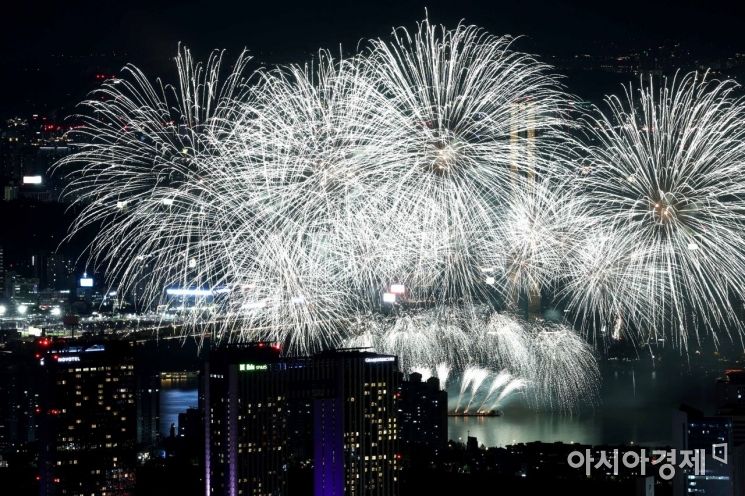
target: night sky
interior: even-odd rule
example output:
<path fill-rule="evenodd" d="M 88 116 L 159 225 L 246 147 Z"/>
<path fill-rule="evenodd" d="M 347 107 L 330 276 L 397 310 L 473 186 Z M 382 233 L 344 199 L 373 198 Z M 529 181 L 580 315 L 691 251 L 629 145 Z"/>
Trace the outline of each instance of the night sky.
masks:
<path fill-rule="evenodd" d="M 541 54 L 612 51 L 645 46 L 661 41 L 679 41 L 700 50 L 730 54 L 745 49 L 745 2 L 704 1 L 648 2 L 634 0 L 622 2 L 533 0 L 529 1 L 417 1 L 287 2 L 279 1 L 245 2 L 171 0 L 158 2 L 122 1 L 26 1 L 4 2 L 0 16 L 0 116 L 34 106 L 47 113 L 86 95 L 91 71 L 115 72 L 130 61 L 154 74 L 168 74 L 178 42 L 183 42 L 203 58 L 213 48 L 224 48 L 236 55 L 244 46 L 262 63 L 302 62 L 322 47 L 352 52 L 361 39 L 386 36 L 393 26 L 412 26 L 428 12 L 433 21 L 453 26 L 462 18 L 498 34 L 526 35 L 519 48 Z M 99 53 L 98 61 L 86 58 Z"/>
<path fill-rule="evenodd" d="M 434 21 L 452 24 L 461 19 L 483 26 L 495 33 L 524 34 L 555 50 L 575 50 L 593 42 L 646 43 L 668 38 L 694 43 L 743 48 L 743 16 L 745 9 L 743 2 L 697 1 L 646 2 L 635 0 L 621 2 L 533 0 L 529 1 L 404 1 L 302 2 L 266 1 L 259 2 L 187 1 L 71 1 L 59 2 L 18 1 L 4 3 L 0 33 L 4 57 L 42 56 L 55 51 L 82 53 L 95 49 L 125 50 L 134 58 L 172 55 L 177 42 L 182 41 L 199 49 L 247 47 L 258 53 L 283 57 L 297 57 L 321 47 L 334 47 L 340 42 L 352 47 L 361 37 L 386 35 L 392 26 L 410 25 L 423 16 L 426 8 Z"/>

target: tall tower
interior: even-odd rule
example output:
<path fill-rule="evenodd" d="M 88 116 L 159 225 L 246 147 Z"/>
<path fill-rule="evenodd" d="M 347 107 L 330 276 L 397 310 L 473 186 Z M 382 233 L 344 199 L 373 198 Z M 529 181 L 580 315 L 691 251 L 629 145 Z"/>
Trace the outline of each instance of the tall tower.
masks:
<path fill-rule="evenodd" d="M 4 250 L 2 245 L 0 245 L 0 297 L 5 296 L 5 275 L 4 254 Z"/>
<path fill-rule="evenodd" d="M 73 495 L 103 494 L 118 496 L 130 495 L 135 482 L 136 407 L 135 402 L 134 354 L 131 343 L 116 341 L 94 342 L 74 341 L 61 345 L 42 337 L 37 358 L 43 382 L 38 410 L 40 438 L 40 491 L 42 495 L 68 494 Z"/>
<path fill-rule="evenodd" d="M 510 122 L 510 135 L 511 163 L 510 167 L 512 180 L 512 187 L 516 190 L 529 190 L 534 187 L 537 173 L 536 164 L 536 125 L 535 106 L 529 101 L 513 103 Z M 541 314 L 541 298 L 540 287 L 529 288 L 527 295 L 521 295 L 516 286 L 511 293 L 509 304 L 515 308 L 519 308 L 523 297 L 527 298 L 527 315 L 529 319 L 536 319 Z"/>
<path fill-rule="evenodd" d="M 673 482 L 673 495 L 680 496 L 689 494 L 716 495 L 724 495 L 741 494 L 741 491 L 735 491 L 736 481 L 738 485 L 742 478 L 742 451 L 734 450 L 733 424 L 731 418 L 724 416 L 706 416 L 701 412 L 684 404 L 673 416 L 673 441 L 676 449 L 687 450 L 703 450 L 703 456 L 698 471 L 693 467 L 676 470 Z"/>
<path fill-rule="evenodd" d="M 314 373 L 323 378 L 327 388 L 321 396 L 314 399 L 314 495 L 319 496 L 366 495 L 385 496 L 397 493 L 400 458 L 398 447 L 399 428 L 397 422 L 396 394 L 399 388 L 399 371 L 396 357 L 357 351 L 340 351 L 320 354 L 313 358 Z"/>
<path fill-rule="evenodd" d="M 448 439 L 447 424 L 448 419 L 447 412 L 447 392 L 440 388 L 440 380 L 436 377 L 430 377 L 424 382 L 420 373 L 411 373 L 408 381 L 403 381 L 400 386 L 401 396 L 399 404 L 401 441 L 401 448 L 409 462 L 416 463 L 419 454 L 425 460 L 430 460 L 433 455 L 446 448 Z"/>

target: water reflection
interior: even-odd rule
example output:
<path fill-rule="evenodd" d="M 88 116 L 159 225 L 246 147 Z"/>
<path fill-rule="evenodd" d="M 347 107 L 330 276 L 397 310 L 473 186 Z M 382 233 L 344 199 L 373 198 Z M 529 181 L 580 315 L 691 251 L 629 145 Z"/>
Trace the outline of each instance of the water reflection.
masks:
<path fill-rule="evenodd" d="M 454 417 L 449 418 L 449 438 L 465 442 L 468 435 L 477 436 L 479 444 L 490 446 L 505 446 L 511 444 L 536 441 L 549 442 L 574 442 L 590 444 L 624 444 L 632 442 L 643 445 L 658 446 L 669 445 L 672 441 L 672 416 L 682 403 L 687 403 L 701 409 L 708 414 L 713 414 L 714 383 L 719 370 L 688 372 L 679 370 L 656 370 L 624 364 L 606 364 L 603 371 L 604 378 L 600 396 L 601 403 L 593 409 L 587 409 L 573 416 L 569 416 L 505 407 L 503 417 L 468 418 Z"/>
<path fill-rule="evenodd" d="M 196 408 L 198 405 L 197 379 L 195 374 L 163 374 L 161 379 L 160 402 L 160 423 L 159 428 L 161 435 L 168 437 L 172 423 L 178 428 L 178 415 L 190 408 Z"/>
<path fill-rule="evenodd" d="M 551 414 L 542 414 L 522 411 L 518 413 L 514 411 L 509 411 L 502 417 L 449 417 L 449 433 L 451 438 L 465 442 L 468 435 L 477 437 L 479 443 L 488 446 L 504 446 L 518 443 L 535 441 L 552 442 L 558 441 L 597 444 L 602 442 L 602 430 L 599 420 L 591 415 L 572 417 L 563 417 Z"/>

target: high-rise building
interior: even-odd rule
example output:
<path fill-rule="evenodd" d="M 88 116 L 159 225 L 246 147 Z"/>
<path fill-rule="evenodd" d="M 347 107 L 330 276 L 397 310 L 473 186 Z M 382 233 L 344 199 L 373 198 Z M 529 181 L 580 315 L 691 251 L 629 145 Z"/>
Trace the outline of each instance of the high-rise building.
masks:
<path fill-rule="evenodd" d="M 400 376 L 396 357 L 360 351 L 325 352 L 313 357 L 309 385 L 314 395 L 313 413 L 314 417 L 314 492 L 317 496 L 370 495 L 382 496 L 397 494 L 399 469 L 401 456 L 398 447 L 399 429 L 397 417 L 397 398 Z"/>
<path fill-rule="evenodd" d="M 717 381 L 716 386 L 716 400 L 717 414 L 732 417 L 734 442 L 735 446 L 745 445 L 745 370 L 739 369 L 731 369 L 726 371 L 724 376 Z"/>
<path fill-rule="evenodd" d="M 137 393 L 136 403 L 137 417 L 137 443 L 141 445 L 146 450 L 152 447 L 156 442 L 159 436 L 160 410 L 160 375 L 150 370 L 138 370 L 136 375 Z"/>
<path fill-rule="evenodd" d="M 536 174 L 536 155 L 535 151 L 537 131 L 536 112 L 534 105 L 530 101 L 514 102 L 510 108 L 509 129 L 509 144 L 511 152 L 511 181 L 513 188 L 520 190 L 531 189 L 534 185 Z M 532 320 L 540 316 L 542 307 L 542 295 L 539 287 L 535 284 L 523 295 L 519 289 L 519 285 L 514 284 L 509 293 L 510 304 L 517 309 L 524 309 L 526 317 Z M 516 281 L 521 277 L 520 267 L 516 265 L 510 271 L 509 277 Z"/>
<path fill-rule="evenodd" d="M 390 495 L 396 493 L 399 461 L 396 399 L 399 377 L 396 357 L 352 350 L 328 352 L 305 358 L 281 358 L 279 348 L 265 343 L 212 351 L 205 370 L 205 475 L 207 496 L 248 494 L 253 495 L 313 494 L 320 495 Z M 287 477 L 291 467 L 313 467 L 312 478 L 298 482 Z"/>
<path fill-rule="evenodd" d="M 283 407 L 287 407 L 281 393 L 287 388 L 281 381 L 286 377 L 282 373 L 284 362 L 280 359 L 279 349 L 262 345 L 244 345 L 211 352 L 204 371 L 205 421 L 205 494 L 209 496 L 233 496 L 239 494 L 259 495 L 264 494 L 285 494 L 286 480 L 281 471 L 283 457 L 282 448 L 286 446 L 288 436 L 283 428 L 286 424 L 281 421 Z M 258 378 L 263 378 L 266 384 L 252 384 Z M 272 364 L 272 375 L 262 373 L 269 371 Z"/>
<path fill-rule="evenodd" d="M 7 345 L 0 355 L 0 454 L 8 450 L 12 451 L 35 440 L 37 430 L 35 408 L 39 400 L 38 396 L 34 371 L 33 355 L 30 349 L 24 344 L 18 342 L 12 348 Z"/>
<path fill-rule="evenodd" d="M 134 356 L 132 344 L 120 341 L 90 342 L 79 341 L 57 342 L 44 338 L 39 341 L 38 364 L 43 382 L 41 389 L 41 399 L 37 412 L 39 416 L 40 446 L 39 467 L 41 495 L 129 495 L 134 485 L 136 426 Z"/>
<path fill-rule="evenodd" d="M 716 386 L 716 414 L 731 419 L 732 425 L 734 447 L 730 462 L 733 470 L 735 494 L 742 494 L 745 489 L 745 369 L 727 369 L 723 377 L 718 380 Z"/>
<path fill-rule="evenodd" d="M 34 371 L 36 367 L 31 343 L 14 340 L 2 344 L 0 354 L 0 494 L 23 495 L 39 493 L 35 456 L 37 452 L 35 440 L 37 430 L 35 408 L 38 403 L 38 398 Z"/>
<path fill-rule="evenodd" d="M 71 261 L 67 260 L 58 253 L 45 251 L 40 251 L 35 254 L 32 267 L 34 278 L 39 279 L 39 290 L 49 289 L 53 290 L 70 289 L 74 283 L 72 274 L 74 269 Z"/>
<path fill-rule="evenodd" d="M 4 251 L 3 246 L 0 245 L 0 297 L 4 297 L 5 279 L 5 274 L 4 255 Z"/>
<path fill-rule="evenodd" d="M 734 455 L 733 427 L 731 418 L 722 416 L 705 416 L 698 410 L 684 406 L 675 414 L 673 426 L 676 448 L 680 450 L 701 450 L 705 453 L 701 473 L 696 473 L 693 468 L 677 469 L 674 484 L 674 493 L 681 496 L 689 494 L 695 494 L 703 496 L 733 496 L 735 492 L 735 476 L 734 469 L 737 465 Z M 716 459 L 726 457 L 726 462 Z"/>
<path fill-rule="evenodd" d="M 408 460 L 425 450 L 430 456 L 446 448 L 447 444 L 447 392 L 441 389 L 439 379 L 435 377 L 431 377 L 422 382 L 422 375 L 418 373 L 412 373 L 407 381 L 402 382 L 400 388 L 399 411 L 399 420 L 401 431 L 401 449 Z"/>

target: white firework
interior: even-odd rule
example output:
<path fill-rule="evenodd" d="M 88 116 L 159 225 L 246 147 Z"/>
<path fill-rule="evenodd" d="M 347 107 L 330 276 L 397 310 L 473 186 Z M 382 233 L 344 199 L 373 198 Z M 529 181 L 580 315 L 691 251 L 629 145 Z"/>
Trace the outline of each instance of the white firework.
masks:
<path fill-rule="evenodd" d="M 511 400 L 514 395 L 519 392 L 525 392 L 530 387 L 531 383 L 525 379 L 515 378 L 510 381 L 502 390 L 496 399 L 491 409 L 496 409 Z"/>
<path fill-rule="evenodd" d="M 399 226 L 401 256 L 411 260 L 407 265 L 409 272 L 401 276 L 419 300 L 447 303 L 469 301 L 490 291 L 480 278 L 480 271 L 489 252 L 489 234 L 498 224 L 502 198 L 517 184 L 543 169 L 561 134 L 568 99 L 548 67 L 529 56 L 512 50 L 510 38 L 493 36 L 473 26 L 460 25 L 452 31 L 423 21 L 414 34 L 403 29 L 395 30 L 392 42 L 374 41 L 368 59 L 371 75 L 384 93 L 389 96 L 401 117 L 390 121 L 398 127 L 400 160 L 390 163 L 377 190 L 382 196 L 393 199 L 394 225 Z"/>
<path fill-rule="evenodd" d="M 241 274 L 240 287 L 233 291 L 231 301 L 240 305 L 234 312 L 240 323 L 241 332 L 246 333 L 245 340 L 267 339 L 285 344 L 290 350 L 302 353 L 319 347 L 330 348 L 339 346 L 344 335 L 339 330 L 342 325 L 339 315 L 347 315 L 349 293 L 338 286 L 323 254 L 319 252 L 319 247 L 301 236 L 278 239 L 276 235 L 268 235 L 252 261 L 239 264 L 249 269 L 249 273 Z"/>
<path fill-rule="evenodd" d="M 472 342 L 467 329 L 463 325 L 464 320 L 457 314 L 450 312 L 443 314 L 436 309 L 424 311 L 411 311 L 394 318 L 392 323 L 385 331 L 380 339 L 382 352 L 398 355 L 402 370 L 408 371 L 415 367 L 434 367 L 443 362 L 452 367 L 461 367 L 468 361 Z"/>
<path fill-rule="evenodd" d="M 568 410 L 592 386 L 577 383 L 597 379 L 596 366 L 583 347 L 567 348 L 575 334 L 537 332 L 527 323 L 493 310 L 500 298 L 515 304 L 515 294 L 540 294 L 560 281 L 572 295 L 580 293 L 564 273 L 581 280 L 588 227 L 605 226 L 606 222 L 585 222 L 588 202 L 566 178 L 556 179 L 551 164 L 565 164 L 568 97 L 548 66 L 512 48 L 513 40 L 460 24 L 451 31 L 423 21 L 413 34 L 399 28 L 390 41 L 372 40 L 363 52 L 346 60 L 321 51 L 313 63 L 250 71 L 244 54 L 226 75 L 218 53 L 202 67 L 183 49 L 178 55 L 179 81 L 175 88 L 152 82 L 132 67 L 122 79 L 106 83 L 88 103 L 79 151 L 59 163 L 70 182 L 66 193 L 83 207 L 72 232 L 102 225 L 91 248 L 94 261 L 124 293 L 135 294 L 148 306 L 168 301 L 166 289 L 186 289 L 198 294 L 194 312 L 182 315 L 184 329 L 208 325 L 217 339 L 281 341 L 287 354 L 306 354 L 330 347 L 361 347 L 398 355 L 403 370 L 435 371 L 444 388 L 451 370 L 471 377 L 470 405 L 490 370 L 506 368 L 522 380 L 509 390 L 519 390 L 539 379 L 559 389 L 547 404 Z M 602 291 L 572 300 L 577 309 L 592 304 L 610 308 Z M 498 403 L 508 385 L 489 393 Z M 567 356 L 558 359 L 546 350 L 565 351 Z M 626 308 L 620 303 L 604 314 Z"/>
<path fill-rule="evenodd" d="M 481 406 L 479 410 L 482 410 L 483 408 L 492 397 L 498 391 L 502 390 L 513 378 L 512 374 L 506 369 L 504 369 L 497 373 L 494 377 L 490 386 L 487 393 L 482 401 Z"/>
<path fill-rule="evenodd" d="M 439 379 L 440 383 L 440 388 L 446 391 L 447 387 L 447 382 L 450 375 L 451 370 L 451 366 L 445 362 L 438 364 L 435 368 L 435 376 Z"/>
<path fill-rule="evenodd" d="M 76 130 L 79 150 L 61 161 L 57 166 L 69 183 L 64 193 L 83 209 L 72 227 L 73 233 L 92 227 L 98 230 L 90 249 L 92 258 L 125 293 L 134 294 L 148 306 L 162 299 L 165 288 L 173 286 L 212 287 L 226 282 L 229 254 L 224 248 L 220 223 L 225 213 L 217 191 L 205 180 L 210 177 L 212 164 L 221 152 L 220 140 L 228 133 L 236 115 L 232 102 L 244 99 L 247 91 L 246 68 L 250 58 L 244 54 L 235 63 L 228 77 L 221 81 L 222 55 L 215 52 L 204 65 L 195 62 L 188 50 L 182 49 L 176 59 L 180 85 L 173 87 L 158 81 L 153 84 L 137 68 L 126 66 L 124 78 L 106 82 L 84 105 L 87 112 L 79 117 L 84 126 Z"/>
<path fill-rule="evenodd" d="M 341 345 L 345 348 L 359 348 L 368 349 L 374 352 L 380 352 L 381 348 L 381 340 L 389 323 L 386 319 L 377 314 L 369 313 L 356 315 L 354 318 L 350 319 L 346 328 L 349 334 Z"/>
<path fill-rule="evenodd" d="M 478 337 L 474 346 L 485 366 L 507 369 L 521 375 L 530 374 L 534 368 L 534 360 L 531 353 L 530 338 L 523 322 L 507 314 L 495 312 L 489 316 L 485 324 L 481 325 L 479 329 L 474 330 L 474 336 Z"/>
<path fill-rule="evenodd" d="M 553 178 L 549 173 L 539 178 L 525 182 L 511 190 L 506 198 L 500 221 L 491 235 L 489 270 L 484 277 L 492 277 L 497 285 L 505 292 L 509 306 L 518 307 L 522 297 L 535 304 L 539 303 L 542 293 L 555 288 L 562 275 L 571 267 L 577 246 L 584 238 L 591 219 L 587 208 L 572 186 L 559 177 Z"/>
<path fill-rule="evenodd" d="M 598 392 L 597 385 L 600 378 L 596 359 L 592 348 L 573 329 L 564 325 L 540 321 L 534 324 L 532 346 L 536 362 L 534 372 L 530 378 L 533 385 L 531 389 L 533 400 L 537 408 L 555 410 L 570 413 L 574 411 L 581 405 L 593 405 L 597 400 Z"/>
<path fill-rule="evenodd" d="M 547 65 L 511 49 L 511 39 L 494 37 L 470 25 L 448 30 L 423 21 L 414 35 L 397 29 L 391 42 L 371 41 L 362 56 L 339 60 L 322 51 L 313 63 L 248 73 L 245 55 L 223 81 L 219 55 L 204 67 L 194 63 L 186 49 L 178 55 L 179 83 L 175 89 L 151 84 L 141 72 L 130 68 L 131 77 L 108 83 L 88 104 L 93 108 L 81 132 L 88 142 L 60 165 L 71 174 L 68 194 L 86 207 L 73 231 L 100 223 L 104 225 L 92 247 L 96 260 L 125 292 L 141 291 L 145 303 L 158 303 L 167 287 L 220 289 L 212 319 L 218 335 L 241 339 L 274 338 L 284 342 L 288 352 L 305 353 L 344 342 L 350 316 L 378 311 L 381 293 L 393 283 L 405 285 L 404 303 L 428 307 L 445 305 L 467 308 L 470 301 L 491 291 L 479 275 L 500 216 L 500 195 L 542 169 L 559 136 L 568 99 Z M 450 310 L 440 308 L 427 318 L 440 331 L 446 355 L 430 359 L 466 363 L 452 352 L 465 348 L 464 326 L 447 315 Z"/>
<path fill-rule="evenodd" d="M 419 317 L 404 316 L 398 319 L 386 332 L 381 341 L 382 352 L 398 355 L 399 359 L 399 364 L 402 370 L 408 371 L 415 367 L 429 366 L 446 359 L 444 351 L 440 344 L 440 337 L 437 333 L 437 328 L 425 322 Z"/>
<path fill-rule="evenodd" d="M 470 365 L 463 370 L 457 403 L 454 411 L 457 413 L 461 412 L 460 407 L 465 406 L 461 413 L 467 413 L 482 384 L 490 374 L 489 370 L 478 366 Z"/>
<path fill-rule="evenodd" d="M 571 273 L 571 305 L 582 314 L 601 315 L 610 326 L 619 317 L 642 334 L 642 338 L 671 338 L 676 345 L 685 348 L 690 334 L 697 340 L 699 330 L 742 329 L 733 304 L 745 294 L 745 238 L 741 235 L 745 221 L 745 101 L 734 96 L 735 83 L 708 80 L 706 75 L 693 74 L 662 81 L 658 89 L 651 80 L 643 80 L 638 88 L 629 87 L 624 98 L 608 97 L 606 112 L 597 111 L 588 121 L 588 144 L 585 148 L 585 162 L 578 177 L 583 202 L 588 206 L 599 228 L 582 249 L 581 263 Z"/>

